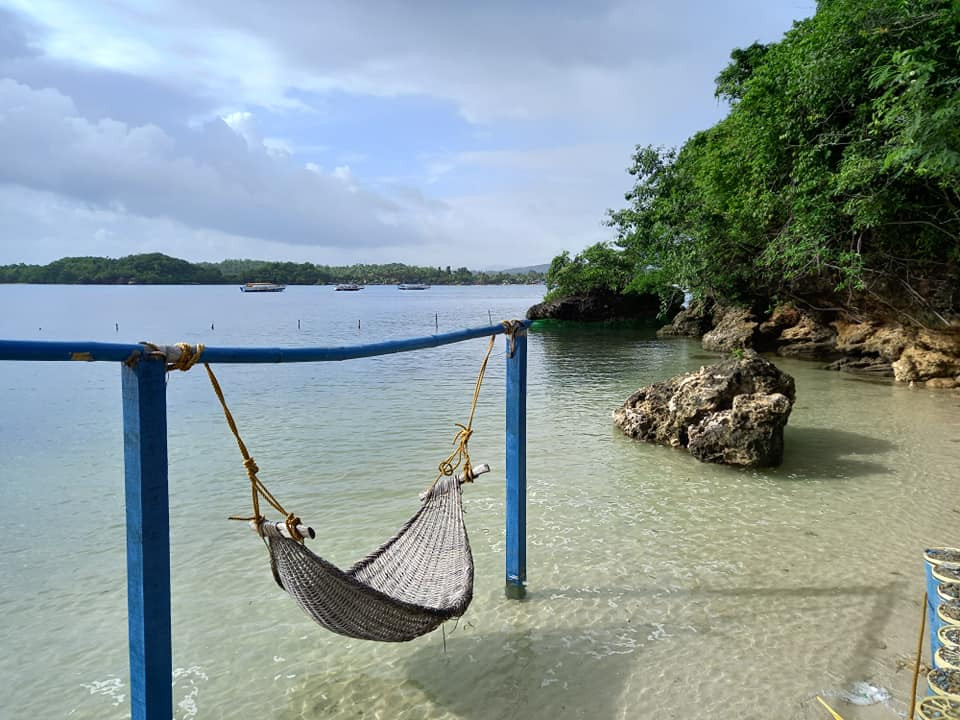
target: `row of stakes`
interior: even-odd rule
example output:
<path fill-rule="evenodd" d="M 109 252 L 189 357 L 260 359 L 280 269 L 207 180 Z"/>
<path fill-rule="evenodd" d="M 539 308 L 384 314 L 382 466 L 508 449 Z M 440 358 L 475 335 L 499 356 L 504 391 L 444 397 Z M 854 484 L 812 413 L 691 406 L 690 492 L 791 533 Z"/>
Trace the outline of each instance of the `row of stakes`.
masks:
<path fill-rule="evenodd" d="M 922 720 L 960 720 L 960 548 L 937 547 L 924 550 L 926 577 L 926 621 L 933 668 L 927 675 L 927 683 L 930 694 L 917 703 L 912 717 Z"/>
<path fill-rule="evenodd" d="M 435 330 L 439 330 L 439 314 L 435 312 Z M 490 325 L 493 324 L 491 311 L 488 310 L 488 320 Z M 297 319 L 297 329 L 301 330 L 301 320 Z M 118 321 L 115 325 L 115 331 L 119 333 L 119 324 Z M 358 318 L 357 325 L 358 331 L 361 327 L 361 322 Z M 210 329 L 215 331 L 215 324 L 211 323 Z M 42 331 L 42 328 L 38 329 Z"/>

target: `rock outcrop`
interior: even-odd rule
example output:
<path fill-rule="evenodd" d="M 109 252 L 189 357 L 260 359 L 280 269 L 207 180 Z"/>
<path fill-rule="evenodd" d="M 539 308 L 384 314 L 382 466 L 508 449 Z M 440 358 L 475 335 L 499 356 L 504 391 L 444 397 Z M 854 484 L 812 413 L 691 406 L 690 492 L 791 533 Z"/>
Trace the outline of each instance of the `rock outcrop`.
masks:
<path fill-rule="evenodd" d="M 928 384 L 935 387 L 954 387 L 954 383 L 946 382 L 932 382 L 935 380 L 946 381 L 960 375 L 960 357 L 956 354 L 948 354 L 919 344 L 907 348 L 896 362 L 892 364 L 894 375 L 897 380 L 903 382 L 911 382 L 924 381 Z"/>
<path fill-rule="evenodd" d="M 778 306 L 764 319 L 746 308 L 731 307 L 702 301 L 696 301 L 676 316 L 674 322 L 658 331 L 659 336 L 700 336 L 705 350 L 722 351 L 750 348 L 787 357 L 828 361 L 827 368 L 912 383 L 923 383 L 930 387 L 947 388 L 960 386 L 960 326 L 936 331 L 912 327 L 890 321 L 852 321 L 835 310 L 820 311 L 798 308 L 790 303 Z"/>
<path fill-rule="evenodd" d="M 793 378 L 749 349 L 740 357 L 733 357 L 711 366 L 642 388 L 629 397 L 613 414 L 615 422 L 629 437 L 687 449 L 701 461 L 748 466 L 774 466 L 782 462 L 784 430 L 796 395 Z"/>
<path fill-rule="evenodd" d="M 662 327 L 657 331 L 657 335 L 661 337 L 675 336 L 690 337 L 701 337 L 713 327 L 713 301 L 708 299 L 704 300 L 697 299 L 691 302 L 688 307 L 680 310 L 674 317 L 672 322 Z"/>
<path fill-rule="evenodd" d="M 715 306 L 713 314 L 714 324 L 713 329 L 703 335 L 702 345 L 705 350 L 716 351 L 730 351 L 740 349 L 752 348 L 759 323 L 753 314 L 749 309 L 729 306 Z"/>
<path fill-rule="evenodd" d="M 572 296 L 538 304 L 529 308 L 526 315 L 529 320 L 548 319 L 582 322 L 647 319 L 654 319 L 661 310 L 660 297 L 654 294 L 624 295 L 609 293 L 596 293 L 582 296 Z M 668 309 L 668 314 L 679 312 L 682 302 L 682 296 L 678 296 L 678 300 L 673 307 Z"/>

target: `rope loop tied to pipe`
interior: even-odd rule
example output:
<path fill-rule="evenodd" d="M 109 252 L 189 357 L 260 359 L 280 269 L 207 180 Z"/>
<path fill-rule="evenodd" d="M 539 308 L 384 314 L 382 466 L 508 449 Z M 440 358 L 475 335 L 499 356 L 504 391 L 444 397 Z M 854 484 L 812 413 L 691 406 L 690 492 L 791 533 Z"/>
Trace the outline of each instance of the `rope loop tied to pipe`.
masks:
<path fill-rule="evenodd" d="M 516 336 L 526 334 L 526 327 L 522 321 L 518 320 L 505 320 L 500 323 L 505 329 L 505 333 L 509 339 L 509 348 L 508 357 L 513 358 L 516 348 Z"/>

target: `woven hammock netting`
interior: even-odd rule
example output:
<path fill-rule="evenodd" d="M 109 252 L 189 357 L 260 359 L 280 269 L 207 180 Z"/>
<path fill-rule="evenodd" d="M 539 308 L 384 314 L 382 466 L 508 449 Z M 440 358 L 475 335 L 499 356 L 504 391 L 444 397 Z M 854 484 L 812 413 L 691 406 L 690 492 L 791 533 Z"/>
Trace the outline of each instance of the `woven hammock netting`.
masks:
<path fill-rule="evenodd" d="M 472 600 L 474 563 L 463 517 L 461 487 L 457 477 L 442 476 L 426 494 L 417 513 L 388 541 L 345 572 L 311 551 L 301 543 L 284 537 L 273 523 L 263 522 L 261 528 L 270 553 L 271 567 L 277 582 L 312 619 L 329 630 L 353 638 L 390 642 L 408 641 L 434 630 L 445 621 L 463 615 Z"/>

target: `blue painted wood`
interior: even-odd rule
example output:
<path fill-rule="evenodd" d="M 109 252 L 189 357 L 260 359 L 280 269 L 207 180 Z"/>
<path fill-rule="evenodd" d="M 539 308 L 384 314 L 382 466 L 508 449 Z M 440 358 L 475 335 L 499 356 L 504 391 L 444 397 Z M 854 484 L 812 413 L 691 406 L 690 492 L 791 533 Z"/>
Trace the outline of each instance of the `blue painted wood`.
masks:
<path fill-rule="evenodd" d="M 165 362 L 155 359 L 143 359 L 132 367 L 122 365 L 125 493 L 127 540 L 127 577 L 131 712 L 132 720 L 169 720 L 173 717 L 168 480 L 165 374 Z"/>
<path fill-rule="evenodd" d="M 505 329 L 501 324 L 464 329 L 447 333 L 364 345 L 332 347 L 288 348 L 225 348 L 206 347 L 202 357 L 203 361 L 213 363 L 273 363 L 339 361 L 431 348 L 477 338 L 504 333 Z M 0 360 L 68 361 L 73 360 L 96 361 L 126 361 L 134 354 L 140 354 L 144 348 L 139 345 L 82 342 L 62 342 L 0 340 Z"/>
<path fill-rule="evenodd" d="M 527 387 L 527 346 L 526 327 L 516 333 L 511 355 L 511 339 L 507 337 L 506 410 L 506 595 L 512 598 L 522 598 L 526 592 L 526 413 Z"/>

